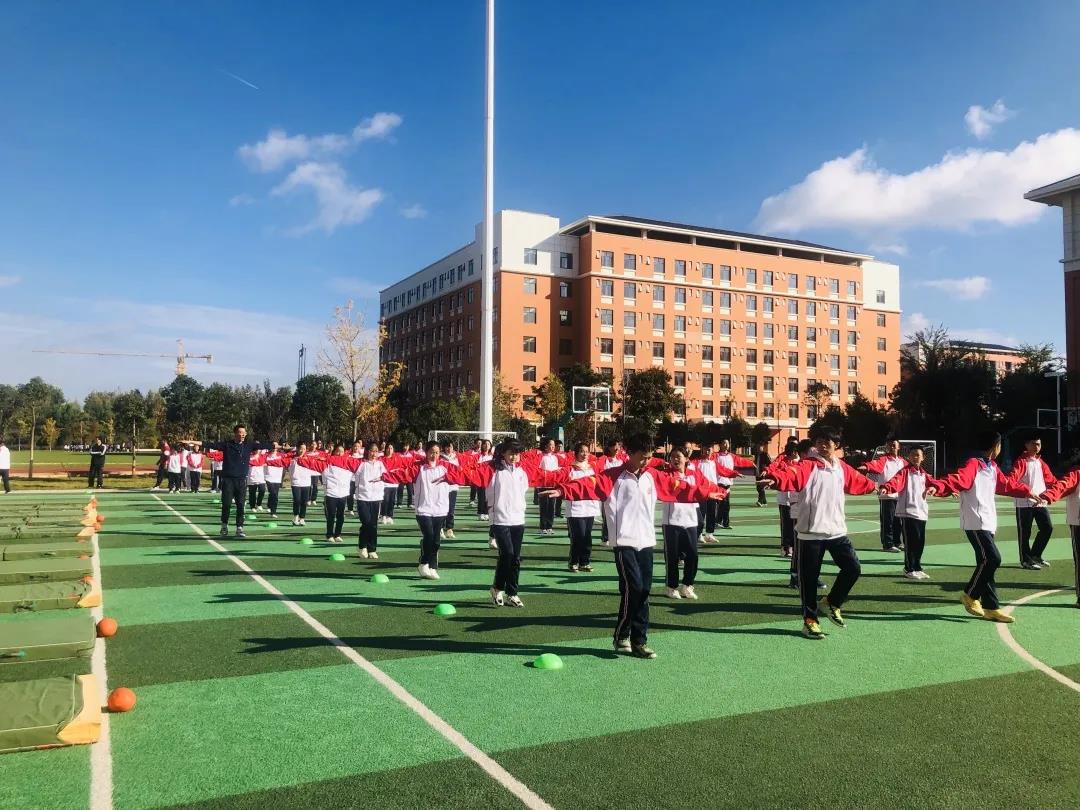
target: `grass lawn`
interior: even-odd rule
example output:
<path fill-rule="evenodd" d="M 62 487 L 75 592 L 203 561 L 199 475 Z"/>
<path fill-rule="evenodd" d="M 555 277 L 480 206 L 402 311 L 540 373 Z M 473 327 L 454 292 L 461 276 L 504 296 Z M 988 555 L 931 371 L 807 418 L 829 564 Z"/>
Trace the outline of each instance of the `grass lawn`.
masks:
<path fill-rule="evenodd" d="M 901 556 L 879 550 L 876 498 L 848 499 L 849 528 L 864 568 L 846 609 L 847 629 L 826 625 L 826 641 L 802 639 L 797 601 L 787 586 L 787 561 L 777 557 L 776 508 L 753 508 L 754 488 L 739 486 L 733 495 L 733 530 L 719 533 L 720 545 L 702 547 L 697 602 L 664 599 L 662 550 L 656 551 L 650 633 L 655 662 L 616 655 L 610 644 L 619 590 L 611 554 L 595 540 L 593 574 L 567 572 L 565 536 L 539 537 L 530 503 L 521 574 L 523 609 L 495 608 L 487 596 L 496 557 L 462 490 L 455 539 L 443 542 L 439 582 L 416 577 L 418 534 L 411 510 L 399 510 L 395 525 L 379 527 L 379 561 L 356 559 L 356 518 L 347 518 L 345 546 L 324 545 L 317 506 L 305 528 L 249 515 L 247 539 L 217 538 L 217 509 L 210 495 L 107 491 L 98 496 L 107 520 L 100 540 L 106 614 L 118 618 L 121 631 L 106 644 L 109 685 L 127 685 L 139 695 L 134 712 L 110 717 L 114 808 L 345 808 L 407 803 L 420 808 L 522 807 L 514 796 L 341 651 L 362 655 L 552 807 L 1076 808 L 1080 791 L 1080 693 L 1038 671 L 1005 644 L 997 626 L 965 615 L 958 596 L 973 567 L 973 552 L 960 531 L 955 501 L 934 501 L 924 562 L 930 582 L 904 580 Z M 999 591 L 1007 601 L 1050 591 L 1017 609 L 1011 635 L 1026 651 L 1073 681 L 1080 681 L 1080 625 L 1063 511 L 1054 508 L 1055 531 L 1042 572 L 1019 569 L 1011 502 L 1001 500 Z M 88 747 L 0 756 L 0 808 L 87 808 L 92 766 Z M 179 517 L 199 526 L 337 639 L 335 647 Z M 86 497 L 22 493 L 0 500 L 0 522 L 32 504 L 65 515 Z M 89 667 L 73 662 L 0 666 L 0 680 Z M 544 651 L 559 654 L 565 669 L 545 672 L 530 665 Z M 456 605 L 456 615 L 439 618 L 431 610 L 442 601 Z M 390 576 L 387 584 L 371 583 L 374 572 Z"/>

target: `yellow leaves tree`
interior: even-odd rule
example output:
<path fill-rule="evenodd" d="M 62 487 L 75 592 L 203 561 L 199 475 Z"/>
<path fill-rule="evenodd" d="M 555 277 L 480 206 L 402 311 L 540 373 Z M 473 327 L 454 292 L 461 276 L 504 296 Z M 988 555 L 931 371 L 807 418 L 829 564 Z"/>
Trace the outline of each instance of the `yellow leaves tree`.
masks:
<path fill-rule="evenodd" d="M 51 417 L 47 417 L 44 421 L 41 428 L 43 437 L 49 450 L 53 450 L 60 435 L 60 428 L 56 420 Z"/>
<path fill-rule="evenodd" d="M 398 385 L 405 367 L 398 361 L 380 364 L 380 350 L 386 343 L 388 335 L 385 325 L 380 324 L 374 329 L 367 327 L 364 313 L 349 299 L 344 306 L 335 307 L 333 316 L 326 328 L 326 344 L 318 353 L 317 363 L 320 371 L 341 379 L 350 401 L 354 440 L 358 437 L 360 423 L 385 407 L 389 395 Z"/>

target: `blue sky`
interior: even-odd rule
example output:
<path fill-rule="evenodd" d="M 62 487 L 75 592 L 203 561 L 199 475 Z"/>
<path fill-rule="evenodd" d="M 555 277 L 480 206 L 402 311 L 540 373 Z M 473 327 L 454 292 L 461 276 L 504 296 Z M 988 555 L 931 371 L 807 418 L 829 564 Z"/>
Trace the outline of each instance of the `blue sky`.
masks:
<path fill-rule="evenodd" d="M 215 354 L 215 365 L 190 367 L 198 379 L 285 384 L 294 380 L 296 345 L 315 342 L 333 307 L 351 294 L 375 314 L 373 291 L 467 241 L 481 212 L 483 1 L 440 2 L 67 4 L 19 1 L 5 4 L 0 50 L 0 381 L 17 382 L 39 372 L 77 398 L 92 388 L 154 387 L 170 379 L 170 361 L 69 358 L 29 353 L 41 347 L 170 352 L 180 336 L 192 352 Z M 1080 4 L 1058 2 L 1007 2 L 880 3 L 502 2 L 498 11 L 497 206 L 549 212 L 567 221 L 587 213 L 624 213 L 793 236 L 877 254 L 902 265 L 902 302 L 910 325 L 943 322 L 960 335 L 1007 341 L 1063 343 L 1060 213 L 1017 200 L 1023 190 L 1080 172 L 1080 88 L 1056 67 L 1080 38 Z"/>

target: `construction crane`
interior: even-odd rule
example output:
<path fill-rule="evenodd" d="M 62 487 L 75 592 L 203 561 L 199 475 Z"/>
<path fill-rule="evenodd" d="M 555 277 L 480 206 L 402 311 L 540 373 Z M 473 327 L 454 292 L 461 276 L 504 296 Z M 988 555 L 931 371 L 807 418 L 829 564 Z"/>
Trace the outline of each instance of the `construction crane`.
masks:
<path fill-rule="evenodd" d="M 174 358 L 171 354 L 99 351 L 70 350 L 46 349 L 42 350 L 33 350 L 34 353 L 48 353 L 72 355 L 109 356 L 130 357 L 159 357 Z M 187 359 L 200 360 L 205 360 L 208 364 L 213 362 L 213 356 L 209 354 L 203 355 L 196 355 L 185 352 L 183 339 L 177 339 L 178 348 L 175 355 L 177 375 L 187 375 Z"/>

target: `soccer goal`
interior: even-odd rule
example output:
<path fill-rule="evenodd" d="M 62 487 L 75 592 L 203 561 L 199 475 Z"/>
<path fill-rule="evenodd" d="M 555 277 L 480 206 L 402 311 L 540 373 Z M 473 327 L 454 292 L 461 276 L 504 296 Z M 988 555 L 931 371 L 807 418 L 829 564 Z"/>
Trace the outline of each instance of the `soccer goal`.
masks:
<path fill-rule="evenodd" d="M 920 447 L 924 453 L 923 468 L 932 476 L 937 477 L 938 472 L 937 451 L 937 441 L 931 440 L 907 439 L 909 440 L 899 440 L 901 456 L 906 456 L 909 451 L 914 447 Z M 881 446 L 875 450 L 875 458 L 885 452 L 885 447 Z"/>
<path fill-rule="evenodd" d="M 518 438 L 516 433 L 511 431 L 493 431 L 486 433 L 479 431 L 464 431 L 432 430 L 428 433 L 428 440 L 443 442 L 448 440 L 453 441 L 457 450 L 471 450 L 479 440 L 490 437 L 493 445 L 507 438 Z"/>

